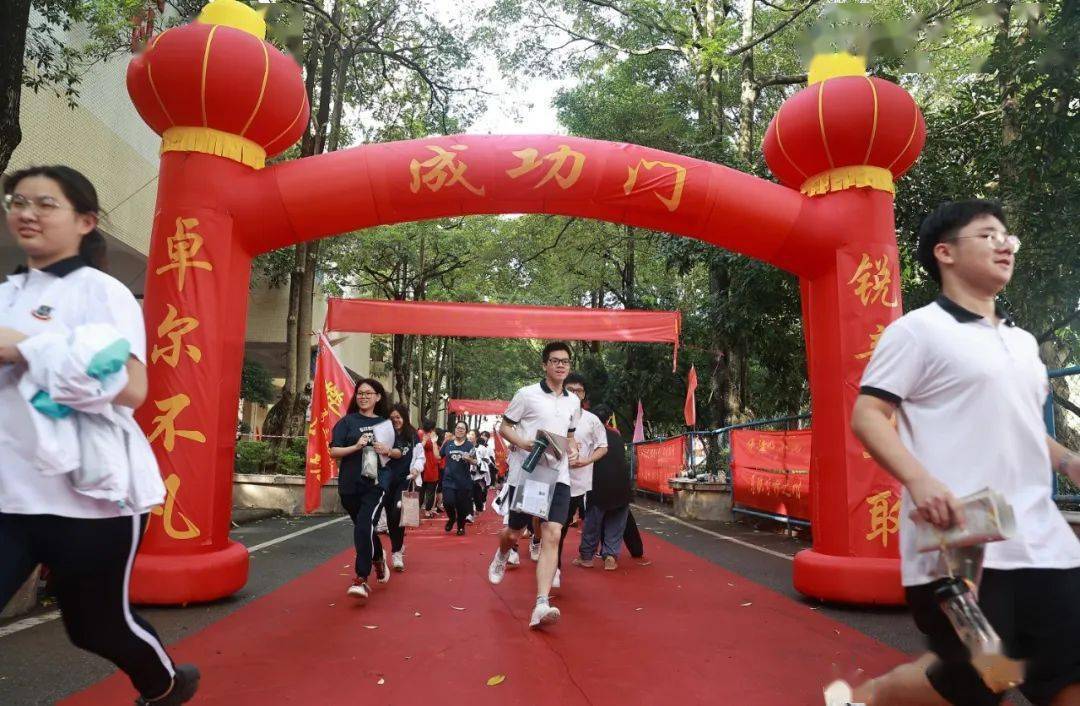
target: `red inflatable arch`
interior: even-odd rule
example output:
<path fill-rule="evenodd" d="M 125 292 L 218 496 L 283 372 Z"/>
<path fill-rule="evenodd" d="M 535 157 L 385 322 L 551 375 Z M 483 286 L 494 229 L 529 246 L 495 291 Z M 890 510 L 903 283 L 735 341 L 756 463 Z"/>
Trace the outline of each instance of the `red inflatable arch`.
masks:
<path fill-rule="evenodd" d="M 849 431 L 849 416 L 862 369 L 883 327 L 901 314 L 892 182 L 916 160 L 926 132 L 918 108 L 902 88 L 866 75 L 855 57 L 811 65 L 811 85 L 782 105 L 765 138 L 766 157 L 782 186 L 715 164 L 633 145 L 557 136 L 451 136 L 373 145 L 267 166 L 264 161 L 295 142 L 307 126 L 308 110 L 300 68 L 264 40 L 265 24 L 255 11 L 233 0 L 212 0 L 195 23 L 165 31 L 129 66 L 128 89 L 142 117 L 162 138 L 162 160 L 145 298 L 150 355 L 150 394 L 139 416 L 158 456 L 169 493 L 166 504 L 155 513 L 136 564 L 132 596 L 146 603 L 184 603 L 228 596 L 246 583 L 249 558 L 245 548 L 229 539 L 235 425 L 251 259 L 257 254 L 299 242 L 383 224 L 469 214 L 548 213 L 599 219 L 683 235 L 773 264 L 800 277 L 813 407 L 813 548 L 795 558 L 794 585 L 805 594 L 839 602 L 901 603 L 897 549 L 898 485 L 876 467 Z"/>

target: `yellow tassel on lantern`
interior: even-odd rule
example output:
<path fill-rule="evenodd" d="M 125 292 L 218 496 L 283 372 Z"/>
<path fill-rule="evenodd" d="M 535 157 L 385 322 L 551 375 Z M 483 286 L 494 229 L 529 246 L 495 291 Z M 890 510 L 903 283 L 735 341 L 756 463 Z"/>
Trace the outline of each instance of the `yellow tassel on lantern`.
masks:
<path fill-rule="evenodd" d="M 803 194 L 811 197 L 852 188 L 870 188 L 895 194 L 895 189 L 892 174 L 889 170 L 867 165 L 858 165 L 837 168 L 815 175 L 804 182 L 800 190 Z"/>
<path fill-rule="evenodd" d="M 190 152 L 197 152 L 219 156 L 248 165 L 256 169 L 261 169 L 265 166 L 266 152 L 260 145 L 243 137 L 206 127 L 174 127 L 166 130 L 162 136 L 161 153 L 173 151 Z"/>
<path fill-rule="evenodd" d="M 839 53 L 821 54 L 816 55 L 812 58 L 808 71 L 808 85 L 813 85 L 830 78 L 846 76 L 864 76 L 867 72 L 867 57 L 859 56 L 844 52 Z"/>
<path fill-rule="evenodd" d="M 266 33 L 266 24 L 265 20 L 266 8 L 258 10 L 247 6 L 237 0 L 213 0 L 204 6 L 196 21 L 203 24 L 222 25 L 242 30 L 264 41 Z"/>

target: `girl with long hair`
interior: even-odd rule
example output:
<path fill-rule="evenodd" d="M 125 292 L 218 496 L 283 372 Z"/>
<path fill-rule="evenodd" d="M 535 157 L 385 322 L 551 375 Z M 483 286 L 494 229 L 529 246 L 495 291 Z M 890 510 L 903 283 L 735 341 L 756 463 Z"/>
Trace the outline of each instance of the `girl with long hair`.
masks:
<path fill-rule="evenodd" d="M 409 409 L 404 405 L 399 403 L 391 406 L 389 416 L 390 421 L 395 431 L 394 445 L 389 462 L 379 473 L 379 485 L 384 491 L 382 510 L 386 512 L 387 520 L 387 529 L 391 542 L 391 567 L 394 571 L 403 572 L 405 567 L 403 557 L 404 550 L 405 528 L 400 525 L 402 494 L 420 474 L 424 463 L 423 448 L 419 443 L 417 433 L 409 421 Z M 381 540 L 376 536 L 375 541 L 381 544 Z M 396 457 L 394 452 L 402 454 Z M 376 515 L 375 524 L 379 523 Z"/>
<path fill-rule="evenodd" d="M 383 386 L 377 379 L 365 378 L 356 383 L 353 399 L 346 414 L 335 424 L 330 445 L 330 457 L 339 460 L 339 495 L 344 508 L 354 523 L 355 577 L 346 593 L 362 604 L 370 598 L 370 588 L 367 581 L 373 567 L 380 583 L 389 582 L 390 574 L 383 556 L 381 543 L 376 536 L 375 530 L 385 491 L 379 482 L 380 473 L 392 458 L 400 458 L 402 452 L 394 447 L 395 431 L 389 419 L 389 405 Z"/>

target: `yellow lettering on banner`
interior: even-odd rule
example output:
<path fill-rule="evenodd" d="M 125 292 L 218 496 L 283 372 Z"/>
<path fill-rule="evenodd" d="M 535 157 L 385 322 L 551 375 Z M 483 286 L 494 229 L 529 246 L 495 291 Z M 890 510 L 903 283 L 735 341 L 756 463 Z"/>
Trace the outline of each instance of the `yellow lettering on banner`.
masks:
<path fill-rule="evenodd" d="M 182 337 L 191 332 L 201 324 L 195 317 L 177 317 L 178 311 L 172 304 L 167 304 L 168 310 L 167 315 L 157 329 L 157 338 L 168 338 L 168 343 L 163 346 L 155 345 L 151 353 L 151 363 L 156 363 L 160 359 L 173 368 L 177 366 L 182 351 L 186 352 L 189 357 L 196 363 L 200 362 L 202 354 L 199 348 L 190 344 L 182 344 Z"/>
<path fill-rule="evenodd" d="M 154 515 L 162 517 L 164 529 L 168 537 L 179 540 L 187 540 L 199 537 L 201 533 L 198 527 L 183 513 L 176 511 L 176 500 L 182 480 L 175 473 L 169 475 L 164 482 L 167 492 L 164 506 L 155 507 L 150 511 Z M 174 523 L 176 515 L 184 525 L 184 529 L 177 529 Z"/>
<path fill-rule="evenodd" d="M 452 145 L 450 151 L 438 146 L 430 145 L 426 148 L 437 155 L 423 162 L 415 159 L 411 160 L 410 165 L 411 182 L 409 187 L 413 193 L 419 193 L 422 184 L 434 193 L 445 187 L 449 187 L 459 183 L 472 193 L 478 196 L 485 196 L 485 187 L 477 188 L 468 182 L 464 175 L 468 165 L 458 160 L 459 152 L 469 149 L 466 145 Z M 426 174 L 421 172 L 426 169 Z"/>
<path fill-rule="evenodd" d="M 148 442 L 154 442 L 158 437 L 163 436 L 163 447 L 170 452 L 174 450 L 176 437 L 180 437 L 205 444 L 206 438 L 203 433 L 195 430 L 176 430 L 175 425 L 177 416 L 190 405 L 190 399 L 185 393 L 180 393 L 170 398 L 154 402 L 155 406 L 164 413 L 154 418 L 152 422 L 155 426 L 148 438 Z"/>
<path fill-rule="evenodd" d="M 331 381 L 325 381 L 325 389 L 326 401 L 329 408 L 334 411 L 335 415 L 339 417 L 342 415 L 342 409 L 344 397 L 344 393 Z M 324 412 L 324 417 L 328 415 L 325 410 Z"/>
<path fill-rule="evenodd" d="M 872 496 L 868 496 L 865 501 L 869 506 L 871 532 L 866 535 L 866 539 L 871 542 L 880 537 L 883 547 L 887 547 L 889 534 L 897 534 L 899 527 L 900 500 L 890 505 L 893 491 L 887 490 Z"/>
<path fill-rule="evenodd" d="M 876 325 L 876 333 L 869 334 L 870 342 L 869 349 L 862 353 L 854 355 L 854 358 L 860 360 L 871 357 L 883 333 L 885 326 L 878 324 L 880 325 Z"/>
<path fill-rule="evenodd" d="M 513 180 L 541 167 L 544 160 L 551 161 L 552 165 L 544 177 L 533 188 L 539 188 L 552 179 L 564 190 L 569 188 L 579 180 L 586 158 L 585 154 L 572 150 L 568 145 L 562 144 L 556 151 L 539 158 L 539 150 L 532 148 L 528 148 L 511 153 L 522 161 L 521 165 L 506 172 Z M 564 176 L 560 174 L 569 159 L 573 159 L 569 172 Z"/>
<path fill-rule="evenodd" d="M 894 295 L 889 300 L 892 275 L 887 254 L 874 261 L 867 253 L 863 253 L 861 260 L 854 274 L 847 284 L 855 284 L 854 292 L 864 306 L 880 301 L 885 307 L 895 308 L 900 305 Z"/>
<path fill-rule="evenodd" d="M 653 188 L 653 193 L 668 210 L 674 212 L 680 205 L 687 172 L 686 168 L 680 165 L 668 162 L 641 159 L 636 166 L 628 168 L 628 178 L 624 185 L 624 193 L 629 196 L 635 188 L 641 170 L 648 171 L 658 167 L 674 170 L 675 174 L 675 183 L 671 195 L 664 197 Z"/>
<path fill-rule="evenodd" d="M 167 251 L 170 263 L 156 269 L 155 273 L 159 275 L 172 270 L 177 270 L 178 291 L 183 291 L 188 268 L 192 268 L 213 271 L 213 266 L 209 261 L 196 259 L 197 255 L 204 243 L 204 238 L 199 234 L 189 229 L 198 227 L 199 223 L 198 219 L 177 217 L 176 222 L 176 232 L 167 239 Z"/>

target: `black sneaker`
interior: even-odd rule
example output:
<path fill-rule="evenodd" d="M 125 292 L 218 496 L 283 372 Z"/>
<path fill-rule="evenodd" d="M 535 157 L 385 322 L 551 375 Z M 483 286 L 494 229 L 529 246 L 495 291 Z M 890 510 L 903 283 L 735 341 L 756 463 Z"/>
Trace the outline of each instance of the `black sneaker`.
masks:
<path fill-rule="evenodd" d="M 201 674 L 195 665 L 181 665 L 175 668 L 175 675 L 172 687 L 168 693 L 157 698 L 151 699 L 140 697 L 135 701 L 135 706 L 178 706 L 191 700 L 197 692 Z"/>
<path fill-rule="evenodd" d="M 463 536 L 465 535 L 465 531 L 462 527 L 462 529 L 458 529 L 456 533 L 457 536 Z"/>
<path fill-rule="evenodd" d="M 446 532 L 450 532 L 453 528 L 454 522 L 450 520 L 448 520 L 444 527 L 444 531 Z"/>

